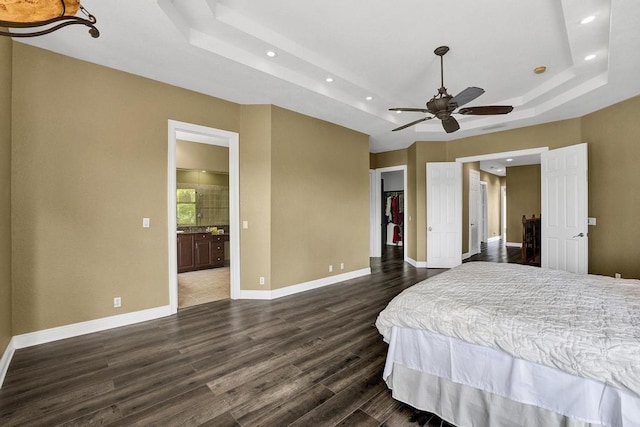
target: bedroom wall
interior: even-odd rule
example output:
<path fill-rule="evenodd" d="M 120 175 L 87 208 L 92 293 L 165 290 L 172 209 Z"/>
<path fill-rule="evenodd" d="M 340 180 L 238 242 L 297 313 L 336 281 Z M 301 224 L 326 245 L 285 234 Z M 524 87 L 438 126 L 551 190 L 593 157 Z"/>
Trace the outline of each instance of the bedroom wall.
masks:
<path fill-rule="evenodd" d="M 14 335 L 168 304 L 167 181 L 167 120 L 172 119 L 235 131 L 239 130 L 239 105 L 24 45 L 15 42 L 13 69 L 13 152 L 12 165 L 13 331 Z M 113 309 L 114 296 L 122 296 L 122 308 Z M 142 217 L 150 217 L 151 228 L 141 228 Z"/>
<path fill-rule="evenodd" d="M 536 217 L 540 217 L 541 213 L 541 169 L 540 165 L 531 165 L 527 166 L 508 167 L 506 179 L 507 181 L 507 241 L 511 243 L 522 243 L 522 216 L 525 215 L 529 219 L 534 213 Z"/>
<path fill-rule="evenodd" d="M 589 226 L 589 271 L 612 276 L 616 271 L 628 278 L 640 278 L 640 263 L 638 263 L 638 243 L 640 239 L 640 192 L 636 190 L 639 175 L 637 166 L 640 162 L 640 121 L 638 117 L 640 110 L 640 97 L 635 97 L 583 117 L 581 121 L 582 139 L 589 144 L 589 216 L 597 218 L 597 226 Z"/>
<path fill-rule="evenodd" d="M 242 289 L 249 290 L 267 290 L 272 288 L 272 261 L 271 243 L 272 229 L 271 175 L 272 163 L 272 107 L 268 105 L 242 105 L 241 110 L 241 140 L 239 145 L 240 169 L 240 188 L 241 200 L 240 211 L 241 221 L 248 221 L 248 229 L 240 228 L 241 238 L 241 271 Z M 265 285 L 259 285 L 259 277 L 265 277 Z"/>
<path fill-rule="evenodd" d="M 0 111 L 3 111 L 0 115 L 0 360 L 12 337 L 11 314 L 12 310 L 11 291 L 11 159 L 11 137 L 12 95 L 11 85 L 12 73 L 12 39 L 5 37 L 0 37 Z"/>
<path fill-rule="evenodd" d="M 367 135 L 275 106 L 272 108 L 271 195 L 271 217 L 272 289 L 274 289 L 362 269 L 369 267 L 369 192 L 369 144 Z M 333 272 L 328 271 L 329 264 L 333 266 Z M 339 268 L 342 262 L 345 269 Z"/>

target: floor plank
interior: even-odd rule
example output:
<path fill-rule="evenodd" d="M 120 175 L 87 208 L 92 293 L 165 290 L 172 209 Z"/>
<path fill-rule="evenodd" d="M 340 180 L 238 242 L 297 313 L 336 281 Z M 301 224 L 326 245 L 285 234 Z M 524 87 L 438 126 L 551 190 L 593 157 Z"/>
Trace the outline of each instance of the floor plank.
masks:
<path fill-rule="evenodd" d="M 227 426 L 284 425 L 314 426 L 359 425 L 367 426 L 418 425 L 409 421 L 416 411 L 394 400 L 381 378 L 387 347 L 374 326 L 377 315 L 393 297 L 408 287 L 443 270 L 416 269 L 403 261 L 402 248 L 386 247 L 382 259 L 371 259 L 372 275 L 271 301 L 222 300 L 183 309 L 174 316 L 33 347 L 17 350 L 9 367 L 4 385 L 0 392 L 0 426 L 32 425 L 204 425 Z M 485 245 L 486 253 L 470 258 L 508 261 L 510 251 L 503 247 L 492 248 Z"/>

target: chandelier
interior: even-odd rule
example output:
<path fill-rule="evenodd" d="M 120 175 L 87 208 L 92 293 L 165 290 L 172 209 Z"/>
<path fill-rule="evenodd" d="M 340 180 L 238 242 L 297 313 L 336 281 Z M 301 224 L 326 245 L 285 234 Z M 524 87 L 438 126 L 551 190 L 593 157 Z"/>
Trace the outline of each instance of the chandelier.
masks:
<path fill-rule="evenodd" d="M 0 35 L 12 37 L 33 37 L 48 34 L 66 26 L 78 24 L 87 26 L 92 37 L 97 38 L 100 34 L 95 26 L 96 20 L 81 4 L 79 0 L 0 0 Z M 75 16 L 80 10 L 85 17 Z"/>

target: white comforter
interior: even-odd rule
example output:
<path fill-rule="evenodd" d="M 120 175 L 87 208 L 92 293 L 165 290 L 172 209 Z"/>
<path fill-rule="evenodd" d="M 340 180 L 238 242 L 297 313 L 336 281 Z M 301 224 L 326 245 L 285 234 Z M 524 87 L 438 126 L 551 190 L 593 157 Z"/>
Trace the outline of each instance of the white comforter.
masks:
<path fill-rule="evenodd" d="M 627 389 L 640 396 L 640 280 L 617 279 L 593 275 L 581 275 L 520 265 L 469 262 L 413 286 L 395 297 L 380 314 L 376 322 L 377 328 L 388 342 L 392 326 L 424 329 L 444 335 L 456 337 L 465 341 L 501 350 L 517 358 L 558 368 L 575 375 L 593 379 Z"/>

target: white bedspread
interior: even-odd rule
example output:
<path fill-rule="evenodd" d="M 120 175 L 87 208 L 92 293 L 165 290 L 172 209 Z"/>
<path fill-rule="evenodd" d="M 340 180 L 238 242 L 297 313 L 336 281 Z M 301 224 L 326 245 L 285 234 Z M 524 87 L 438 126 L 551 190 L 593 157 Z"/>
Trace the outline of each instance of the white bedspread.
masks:
<path fill-rule="evenodd" d="M 423 329 L 443 335 L 455 337 L 467 342 L 501 350 L 517 358 L 557 368 L 574 375 L 593 379 L 631 391 L 640 397 L 640 280 L 617 279 L 601 276 L 575 274 L 520 265 L 471 262 L 452 269 L 413 286 L 394 298 L 378 317 L 375 325 L 388 343 L 392 326 Z"/>

